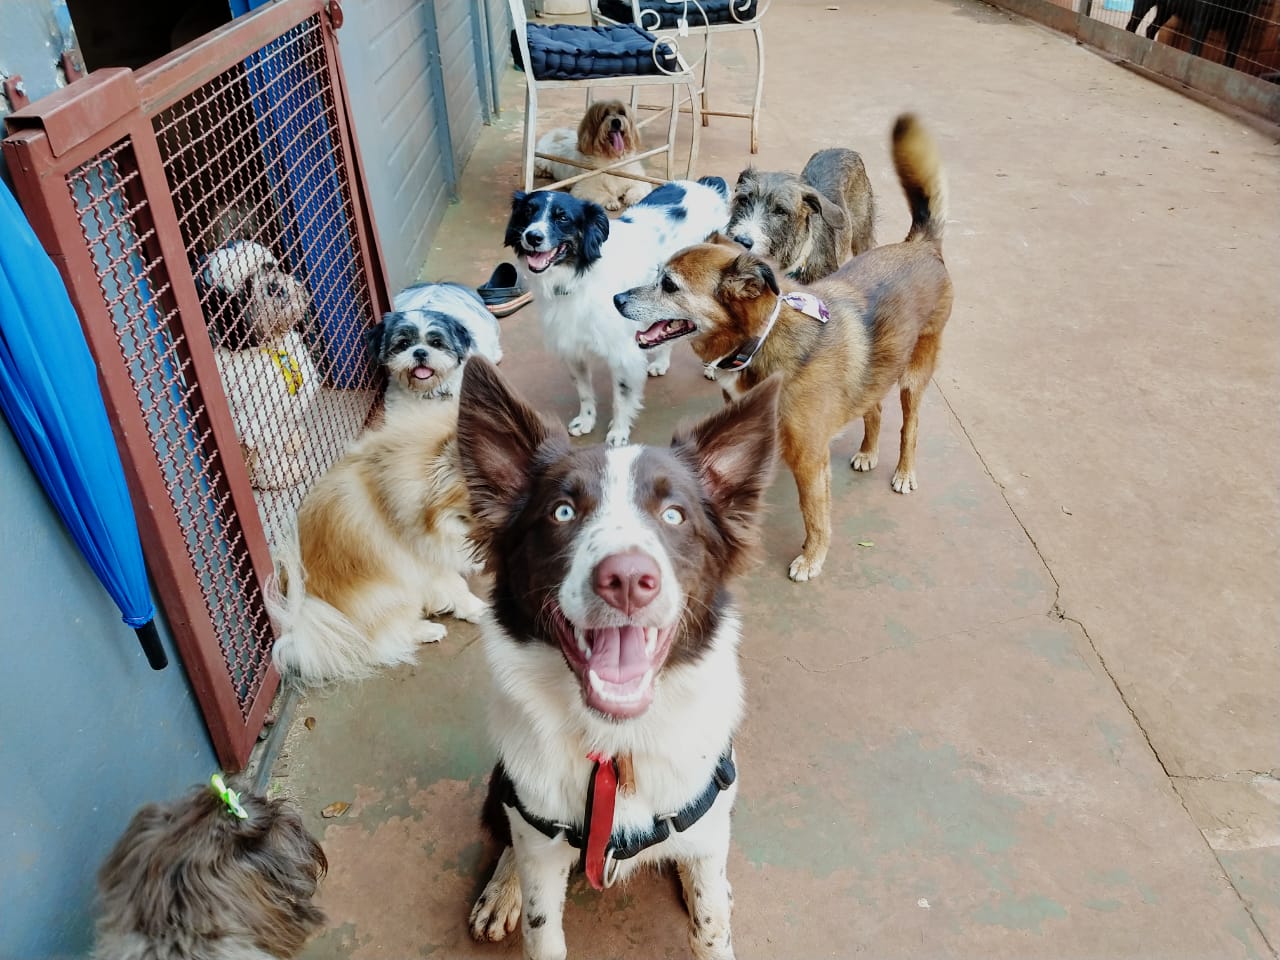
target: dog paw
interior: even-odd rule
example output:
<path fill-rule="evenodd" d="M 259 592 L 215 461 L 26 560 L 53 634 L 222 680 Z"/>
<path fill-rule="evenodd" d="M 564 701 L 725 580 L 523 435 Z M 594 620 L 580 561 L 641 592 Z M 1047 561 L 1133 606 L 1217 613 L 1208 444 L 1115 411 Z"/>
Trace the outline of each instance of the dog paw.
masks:
<path fill-rule="evenodd" d="M 625 205 L 620 199 L 614 198 L 602 205 L 608 211 L 618 211 L 623 209 Z"/>
<path fill-rule="evenodd" d="M 472 938 L 479 942 L 499 942 L 518 928 L 522 906 L 520 889 L 517 884 L 513 889 L 509 886 L 494 890 L 491 883 L 475 903 L 470 914 L 469 927 Z"/>
<path fill-rule="evenodd" d="M 594 430 L 595 424 L 595 417 L 594 413 L 586 414 L 581 413 L 568 422 L 568 431 L 571 436 L 581 436 L 589 434 Z"/>
<path fill-rule="evenodd" d="M 638 187 L 630 189 L 625 193 L 622 199 L 625 206 L 631 206 L 637 204 L 642 200 L 651 192 L 652 188 L 647 185 L 642 185 Z"/>
<path fill-rule="evenodd" d="M 414 627 L 413 638 L 417 643 L 424 644 L 439 642 L 447 636 L 447 630 L 444 625 L 431 621 L 423 621 Z"/>
<path fill-rule="evenodd" d="M 492 876 L 472 908 L 469 920 L 469 928 L 472 938 L 480 942 L 498 942 L 517 929 L 522 907 L 522 892 L 514 862 L 514 852 L 508 847 L 499 859 Z"/>
<path fill-rule="evenodd" d="M 458 619 L 478 624 L 488 609 L 488 603 L 469 593 L 466 598 L 455 606 L 454 616 Z"/>
<path fill-rule="evenodd" d="M 731 943 L 727 942 L 728 930 L 722 933 L 718 931 L 707 933 L 699 931 L 691 931 L 690 942 L 691 950 L 694 960 L 736 960 Z"/>
<path fill-rule="evenodd" d="M 851 468 L 856 471 L 863 472 L 869 471 L 875 468 L 878 463 L 878 452 L 865 453 L 859 450 L 853 457 L 850 462 Z"/>
<path fill-rule="evenodd" d="M 606 436 L 606 444 L 610 447 L 622 447 L 628 445 L 630 429 L 626 428 L 613 427 L 608 432 Z"/>
<path fill-rule="evenodd" d="M 670 365 L 670 354 L 648 363 L 646 370 L 649 377 L 658 377 L 663 376 L 669 371 Z"/>
<path fill-rule="evenodd" d="M 892 489 L 901 494 L 906 494 L 917 489 L 917 482 L 914 471 L 903 471 L 900 469 L 894 473 L 892 481 Z"/>
<path fill-rule="evenodd" d="M 802 554 L 793 560 L 789 569 L 789 576 L 792 581 L 799 582 L 806 582 L 819 576 L 823 566 L 823 560 L 811 560 Z"/>

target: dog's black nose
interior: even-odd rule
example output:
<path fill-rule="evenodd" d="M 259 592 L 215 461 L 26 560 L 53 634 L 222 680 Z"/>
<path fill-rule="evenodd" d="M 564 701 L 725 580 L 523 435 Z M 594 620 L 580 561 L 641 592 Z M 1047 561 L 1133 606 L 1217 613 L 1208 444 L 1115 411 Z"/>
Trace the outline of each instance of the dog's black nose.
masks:
<path fill-rule="evenodd" d="M 739 235 L 732 238 L 734 241 L 749 250 L 753 247 L 754 240 L 750 237 L 745 235 Z"/>
<path fill-rule="evenodd" d="M 629 301 L 630 297 L 628 291 L 614 295 L 613 302 L 615 307 L 620 313 L 624 313 L 625 307 Z"/>
<path fill-rule="evenodd" d="M 525 231 L 523 238 L 526 245 L 530 247 L 539 247 L 545 242 L 545 235 L 538 231 L 530 229 Z"/>
<path fill-rule="evenodd" d="M 621 118 L 615 117 L 611 119 L 611 127 L 614 131 L 618 131 L 622 129 L 622 123 Z"/>
<path fill-rule="evenodd" d="M 414 350 L 414 359 L 420 363 L 424 363 L 428 358 L 428 351 L 424 348 L 420 347 Z"/>

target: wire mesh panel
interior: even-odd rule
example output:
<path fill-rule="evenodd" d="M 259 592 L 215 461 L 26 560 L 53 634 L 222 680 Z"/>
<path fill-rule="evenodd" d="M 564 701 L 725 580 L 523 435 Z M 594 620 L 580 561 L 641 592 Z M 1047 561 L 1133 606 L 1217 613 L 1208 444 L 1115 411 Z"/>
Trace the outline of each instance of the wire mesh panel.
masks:
<path fill-rule="evenodd" d="M 1261 76 L 1274 82 L 1280 81 L 1280 0 L 1051 0 L 1055 5 L 1086 14 L 1092 18 L 1253 75 Z"/>
<path fill-rule="evenodd" d="M 334 36 L 337 5 L 328 0 L 277 0 L 136 73 L 122 68 L 103 69 L 12 116 L 4 150 L 24 212 L 61 270 L 99 369 L 156 588 L 222 763 L 236 770 L 247 761 L 280 680 L 269 659 L 274 634 L 261 591 L 272 570 L 269 543 L 291 525 L 304 492 L 340 455 L 369 417 L 378 387 L 364 348 L 364 331 L 389 303 L 348 114 Z"/>
<path fill-rule="evenodd" d="M 363 270 L 351 187 L 346 181 L 335 94 L 327 71 L 322 19 L 314 15 L 158 113 L 153 121 L 218 364 L 269 539 L 274 543 L 293 522 L 294 513 L 308 486 L 335 461 L 364 424 L 374 400 L 375 374 L 367 359 L 363 336 L 374 314 L 370 286 Z"/>
<path fill-rule="evenodd" d="M 187 557 L 203 589 L 203 598 L 242 716 L 247 717 L 266 676 L 273 636 L 238 518 L 232 509 L 219 452 L 208 425 L 201 386 L 193 379 L 187 340 L 177 325 L 166 264 L 153 248 L 154 228 L 148 222 L 148 200 L 141 188 L 130 141 L 121 141 L 72 171 L 66 179 L 103 298 L 112 319 L 115 335 L 150 435 L 150 444 L 163 473 L 185 539 Z"/>

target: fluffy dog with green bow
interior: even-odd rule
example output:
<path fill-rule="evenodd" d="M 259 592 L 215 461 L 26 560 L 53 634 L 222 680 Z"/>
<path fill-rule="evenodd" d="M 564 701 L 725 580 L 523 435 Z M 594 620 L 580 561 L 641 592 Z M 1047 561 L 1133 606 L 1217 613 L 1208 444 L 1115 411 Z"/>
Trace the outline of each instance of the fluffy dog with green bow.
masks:
<path fill-rule="evenodd" d="M 284 800 L 234 792 L 216 775 L 209 785 L 198 787 L 174 802 L 149 804 L 138 810 L 98 873 L 99 909 L 93 960 L 285 960 L 298 954 L 308 939 L 324 925 L 324 913 L 312 902 L 328 864 L 321 846 L 307 831 L 297 810 Z"/>

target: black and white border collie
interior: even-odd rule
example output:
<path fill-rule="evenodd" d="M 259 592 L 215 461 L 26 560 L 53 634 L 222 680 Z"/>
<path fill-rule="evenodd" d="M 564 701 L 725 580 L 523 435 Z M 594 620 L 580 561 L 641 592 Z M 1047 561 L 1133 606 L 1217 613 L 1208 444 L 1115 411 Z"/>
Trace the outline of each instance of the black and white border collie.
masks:
<path fill-rule="evenodd" d="M 600 205 L 557 191 L 515 192 L 504 243 L 514 249 L 529 289 L 535 293 L 547 347 L 566 361 L 579 398 L 580 409 L 567 428 L 575 436 L 592 433 L 596 420 L 596 401 L 589 362 L 594 355 L 607 362 L 613 379 L 613 417 L 605 440 L 612 447 L 626 444 L 643 399 L 646 376 L 662 376 L 670 365 L 670 348 L 644 352 L 636 345 L 632 326 L 620 316 L 612 303 L 615 293 L 653 282 L 661 265 L 674 253 L 723 229 L 728 219 L 728 187 L 721 177 L 705 177 L 698 181 L 677 181 L 660 186 L 613 222 Z"/>
<path fill-rule="evenodd" d="M 758 536 L 757 519 L 775 460 L 778 381 L 771 380 L 697 424 L 679 428 L 669 447 L 573 448 L 562 425 L 539 415 L 512 392 L 493 366 L 476 358 L 463 373 L 458 438 L 475 530 L 494 576 L 492 614 L 484 628 L 484 649 L 494 680 L 490 717 L 499 755 L 485 806 L 485 825 L 504 846 L 495 871 L 471 912 L 470 929 L 476 940 L 501 941 L 521 923 L 525 958 L 549 960 L 566 957 L 562 918 L 568 875 L 582 854 L 591 884 L 604 887 L 646 865 L 676 862 L 690 916 L 690 945 L 698 960 L 724 960 L 733 956 L 730 932 L 731 892 L 726 873 L 735 785 L 732 740 L 743 713 L 743 688 L 738 662 L 739 621 L 727 594 L 726 583 L 747 566 Z M 588 799 L 600 807 L 599 772 L 610 763 L 620 785 L 605 798 L 615 804 L 611 822 L 587 811 Z M 593 842 L 604 867 L 592 875 Z"/>

